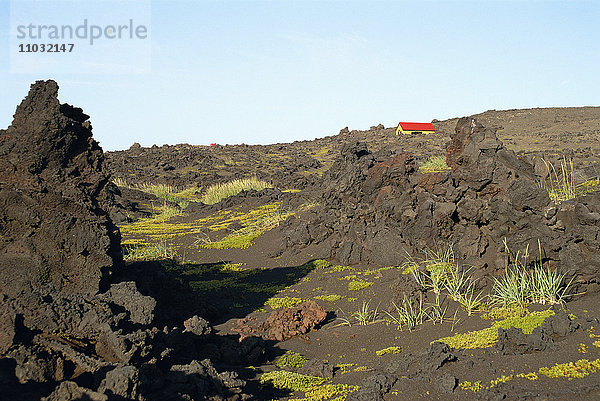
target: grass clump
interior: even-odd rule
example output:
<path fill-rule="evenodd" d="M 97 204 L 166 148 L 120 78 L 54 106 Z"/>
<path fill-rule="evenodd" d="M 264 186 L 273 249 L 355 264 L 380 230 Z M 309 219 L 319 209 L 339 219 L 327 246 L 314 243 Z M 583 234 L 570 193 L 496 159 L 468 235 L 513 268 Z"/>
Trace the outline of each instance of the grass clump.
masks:
<path fill-rule="evenodd" d="M 376 351 L 376 355 L 379 357 L 382 357 L 383 355 L 390 354 L 397 354 L 401 353 L 402 348 L 398 346 L 391 346 L 393 347 L 388 347 L 381 350 Z"/>
<path fill-rule="evenodd" d="M 143 261 L 158 260 L 173 259 L 177 257 L 177 254 L 174 248 L 167 246 L 166 242 L 153 243 L 153 244 L 140 243 L 135 241 L 124 241 L 122 244 L 123 259 L 128 262 L 135 261 Z"/>
<path fill-rule="evenodd" d="M 130 184 L 125 180 L 121 178 L 114 178 L 113 183 L 119 187 L 134 189 L 151 194 L 157 197 L 176 204 L 182 209 L 188 206 L 189 202 L 195 200 L 195 196 L 198 192 L 198 188 L 192 187 L 181 190 L 178 189 L 173 186 L 164 184 L 151 184 L 147 183 L 137 184 Z"/>
<path fill-rule="evenodd" d="M 424 310 L 422 295 L 420 299 L 419 303 L 415 305 L 404 295 L 403 300 L 398 306 L 393 301 L 392 304 L 395 309 L 396 315 L 386 311 L 385 312 L 392 322 L 398 325 L 400 329 L 407 327 L 409 331 L 413 329 L 416 326 L 423 323 L 426 318 L 426 314 Z"/>
<path fill-rule="evenodd" d="M 470 349 L 491 347 L 498 340 L 498 328 L 508 329 L 511 327 L 519 328 L 526 334 L 531 334 L 534 328 L 540 326 L 547 317 L 554 315 L 554 311 L 548 310 L 546 311 L 534 312 L 522 317 L 511 317 L 494 323 L 491 327 L 481 330 L 458 334 L 450 337 L 442 338 L 436 341 L 443 342 L 454 348 L 461 348 Z"/>
<path fill-rule="evenodd" d="M 259 191 L 266 188 L 272 188 L 272 185 L 255 177 L 250 178 L 234 180 L 226 183 L 216 184 L 206 189 L 201 199 L 202 202 L 209 205 L 215 204 L 224 199 L 236 195 L 245 190 L 255 190 Z"/>
<path fill-rule="evenodd" d="M 547 191 L 551 200 L 558 204 L 563 202 L 599 189 L 600 184 L 600 180 L 596 179 L 590 179 L 577 185 L 575 178 L 575 172 L 572 160 L 568 160 L 563 157 L 557 170 L 551 162 L 544 161 L 549 178 L 539 183 L 540 187 Z"/>
<path fill-rule="evenodd" d="M 362 307 L 357 312 L 353 313 L 353 316 L 357 321 L 359 325 L 368 325 L 377 322 L 378 315 L 379 315 L 377 306 L 375 309 L 370 309 L 370 301 L 362 303 Z"/>
<path fill-rule="evenodd" d="M 302 298 L 292 297 L 273 297 L 266 300 L 264 305 L 269 306 L 273 309 L 288 308 L 296 306 L 302 302 Z"/>
<path fill-rule="evenodd" d="M 479 310 L 484 307 L 484 297 L 482 291 L 476 293 L 476 281 L 470 275 L 470 269 L 461 269 L 456 265 L 448 274 L 443 284 L 444 289 L 447 291 L 450 297 L 461 305 L 467 312 L 470 317 L 474 311 Z"/>
<path fill-rule="evenodd" d="M 358 291 L 373 285 L 373 282 L 363 281 L 365 280 L 354 280 L 349 282 L 348 286 L 348 290 L 353 291 Z"/>
<path fill-rule="evenodd" d="M 446 171 L 450 169 L 446 162 L 445 158 L 440 156 L 432 156 L 419 167 L 419 171 L 422 173 L 428 173 L 441 172 Z"/>
<path fill-rule="evenodd" d="M 353 322 L 363 326 L 372 324 L 378 322 L 378 318 L 379 314 L 378 307 L 374 309 L 370 309 L 370 301 L 366 302 L 363 302 L 361 309 L 351 314 L 349 318 L 347 317 L 338 317 L 337 320 L 341 321 L 340 325 L 352 326 Z M 345 315 L 344 311 L 340 309 L 341 312 Z"/>
<path fill-rule="evenodd" d="M 420 259 L 415 259 L 409 256 L 409 260 L 402 265 L 403 274 L 412 274 L 418 284 L 425 289 L 430 289 L 436 293 L 440 293 L 444 286 L 448 281 L 451 273 L 457 269 L 457 265 L 452 246 L 449 246 L 441 250 L 435 250 L 427 248 L 423 251 L 424 257 Z"/>
<path fill-rule="evenodd" d="M 523 254 L 517 253 L 512 264 L 509 265 L 502 276 L 498 278 L 494 277 L 493 292 L 491 296 L 492 300 L 505 306 L 514 304 L 523 306 L 528 303 L 553 304 L 563 304 L 570 296 L 569 292 L 572 280 L 566 282 L 566 273 L 562 274 L 543 265 L 541 258 L 542 253 L 540 244 L 540 259 L 529 263 L 528 260 L 528 246 Z M 508 254 L 510 253 L 505 241 L 505 247 Z"/>
<path fill-rule="evenodd" d="M 280 357 L 276 363 L 279 368 L 289 367 L 296 368 L 301 368 L 307 360 L 307 359 L 300 354 L 292 351 L 287 350 L 285 354 Z"/>

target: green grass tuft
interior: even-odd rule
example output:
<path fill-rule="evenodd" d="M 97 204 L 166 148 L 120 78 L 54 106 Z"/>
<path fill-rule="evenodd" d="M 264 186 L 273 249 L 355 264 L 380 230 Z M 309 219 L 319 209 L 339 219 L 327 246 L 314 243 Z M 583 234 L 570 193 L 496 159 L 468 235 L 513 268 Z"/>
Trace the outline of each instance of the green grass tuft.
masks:
<path fill-rule="evenodd" d="M 177 254 L 174 248 L 167 246 L 165 242 L 151 244 L 131 242 L 122 242 L 123 259 L 128 262 L 133 261 L 143 261 L 158 260 L 173 259 L 177 257 Z"/>
<path fill-rule="evenodd" d="M 240 179 L 221 184 L 216 184 L 206 189 L 201 199 L 202 202 L 209 205 L 215 204 L 224 199 L 236 195 L 244 190 L 255 190 L 259 191 L 266 188 L 272 188 L 272 185 L 255 177 L 250 177 L 252 178 Z"/>
<path fill-rule="evenodd" d="M 558 204 L 574 198 L 600 189 L 600 180 L 596 179 L 591 179 L 579 184 L 576 183 L 575 176 L 575 172 L 572 159 L 568 161 L 565 157 L 560 163 L 559 171 L 555 168 L 553 164 L 544 160 L 550 179 L 540 182 L 540 187 L 546 190 L 551 200 Z"/>
<path fill-rule="evenodd" d="M 446 162 L 445 158 L 440 156 L 432 156 L 419 167 L 419 171 L 422 173 L 428 173 L 441 172 L 446 171 L 450 169 Z"/>

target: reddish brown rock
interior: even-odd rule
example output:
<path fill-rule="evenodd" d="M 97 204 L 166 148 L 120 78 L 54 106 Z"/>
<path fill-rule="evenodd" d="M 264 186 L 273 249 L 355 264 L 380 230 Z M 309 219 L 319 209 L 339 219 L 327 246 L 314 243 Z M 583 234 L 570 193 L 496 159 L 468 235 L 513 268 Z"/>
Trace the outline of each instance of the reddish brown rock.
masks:
<path fill-rule="evenodd" d="M 314 301 L 307 301 L 293 307 L 281 309 L 272 312 L 265 322 L 265 326 L 268 330 L 269 337 L 278 341 L 284 341 L 293 337 L 303 335 L 311 331 L 324 321 L 327 315 L 326 311 Z"/>

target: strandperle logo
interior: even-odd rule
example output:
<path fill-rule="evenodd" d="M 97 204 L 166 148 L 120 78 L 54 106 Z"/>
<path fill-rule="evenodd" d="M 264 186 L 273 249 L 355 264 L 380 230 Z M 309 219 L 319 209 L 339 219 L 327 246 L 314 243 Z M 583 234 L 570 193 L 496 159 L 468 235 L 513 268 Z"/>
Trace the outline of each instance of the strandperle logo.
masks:
<path fill-rule="evenodd" d="M 100 25 L 90 24 L 86 18 L 80 25 L 41 25 L 31 23 L 27 25 L 18 25 L 16 28 L 16 35 L 17 39 L 26 40 L 70 40 L 76 39 L 87 40 L 91 45 L 100 40 L 142 40 L 148 38 L 148 27 L 143 24 L 136 24 L 134 20 L 130 19 L 124 24 L 114 24 Z"/>

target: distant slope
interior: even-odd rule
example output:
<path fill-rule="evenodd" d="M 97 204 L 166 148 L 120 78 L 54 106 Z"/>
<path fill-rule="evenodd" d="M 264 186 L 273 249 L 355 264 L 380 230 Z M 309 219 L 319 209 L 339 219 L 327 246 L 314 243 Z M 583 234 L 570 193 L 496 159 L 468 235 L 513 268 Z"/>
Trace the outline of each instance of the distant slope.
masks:
<path fill-rule="evenodd" d="M 107 152 L 108 166 L 114 177 L 122 178 L 132 183 L 165 183 L 181 187 L 190 186 L 204 187 L 213 183 L 254 175 L 272 182 L 281 189 L 302 188 L 309 185 L 333 163 L 344 143 L 354 141 L 365 141 L 372 152 L 396 153 L 402 151 L 410 151 L 422 160 L 433 155 L 445 156 L 445 149 L 458 118 L 434 122 L 436 134 L 395 136 L 395 127 L 383 128 L 374 127 L 366 131 L 342 130 L 339 134 L 310 141 L 299 141 L 285 144 L 261 145 L 194 146 L 187 144 L 146 148 L 135 146 L 125 151 Z M 564 154 L 571 155 L 579 167 L 594 166 L 600 159 L 600 107 L 571 107 L 567 108 L 543 108 L 496 111 L 492 110 L 474 115 L 482 124 L 497 128 L 499 137 L 507 147 L 522 155 L 544 153 L 545 157 L 554 160 Z"/>

